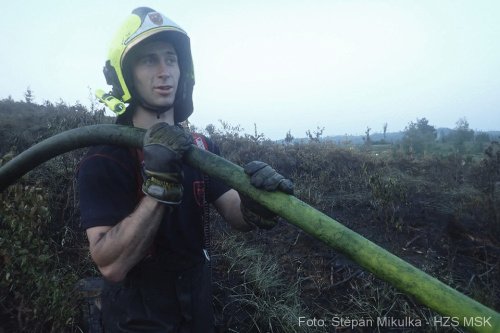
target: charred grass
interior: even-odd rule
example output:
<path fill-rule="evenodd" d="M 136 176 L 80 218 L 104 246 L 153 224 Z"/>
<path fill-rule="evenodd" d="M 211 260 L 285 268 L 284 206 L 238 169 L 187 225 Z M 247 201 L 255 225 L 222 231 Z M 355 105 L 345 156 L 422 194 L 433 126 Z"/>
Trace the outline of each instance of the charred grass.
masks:
<path fill-rule="evenodd" d="M 223 156 L 240 165 L 260 159 L 294 180 L 296 196 L 372 241 L 463 293 L 496 310 L 500 311 L 500 153 L 469 156 L 462 154 L 429 154 L 413 159 L 391 146 L 377 150 L 365 147 L 313 142 L 290 144 L 272 142 L 259 135 L 241 135 L 240 129 L 226 126 L 222 129 L 211 128 L 208 135 L 219 144 Z M 381 317 L 410 318 L 428 321 L 438 315 L 376 277 L 347 258 L 282 219 L 273 230 L 240 234 L 231 230 L 212 211 L 213 275 L 214 299 L 220 332 L 386 332 L 391 330 L 372 327 L 311 327 L 300 324 L 301 318 L 329 320 L 333 318 L 367 319 Z M 73 287 L 79 279 L 98 275 L 89 258 L 86 238 L 78 228 L 79 218 L 73 180 L 74 171 L 83 151 L 77 151 L 54 159 L 33 171 L 1 195 L 0 220 L 0 332 L 80 332 L 83 328 L 80 312 L 81 300 Z M 0 105 L 0 111 L 6 121 L 2 125 L 2 163 L 39 140 L 67 129 L 103 121 L 103 115 L 61 105 L 36 106 L 4 100 Z M 425 325 L 420 328 L 402 328 L 396 332 L 442 332 L 447 330 Z M 15 119 L 15 110 L 24 110 L 18 115 L 24 119 Z M 450 332 L 460 332 L 461 328 L 449 328 Z"/>

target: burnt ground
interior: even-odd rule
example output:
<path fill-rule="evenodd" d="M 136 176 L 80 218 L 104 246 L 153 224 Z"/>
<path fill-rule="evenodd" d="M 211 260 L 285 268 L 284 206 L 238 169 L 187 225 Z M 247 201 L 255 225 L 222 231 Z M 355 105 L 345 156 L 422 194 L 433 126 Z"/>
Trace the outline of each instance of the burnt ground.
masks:
<path fill-rule="evenodd" d="M 370 147 L 356 148 L 325 144 L 270 145 L 238 135 L 239 127 L 227 127 L 223 124 L 224 130 L 217 130 L 209 136 L 219 144 L 223 156 L 240 165 L 253 160 L 266 161 L 285 175 L 290 174 L 302 192 L 319 198 L 321 210 L 370 240 L 491 308 L 500 311 L 500 202 L 500 154 L 498 142 L 493 142 L 484 152 L 484 160 L 474 163 L 476 157 L 447 152 L 443 143 L 436 145 L 444 156 L 413 159 L 401 154 L 396 146 L 374 151 L 379 157 L 376 162 L 369 158 Z M 234 234 L 214 218 L 213 229 L 214 257 L 214 293 L 222 329 L 228 332 L 301 332 L 307 330 L 294 322 L 285 330 L 280 322 L 265 320 L 259 313 L 273 310 L 269 308 L 261 309 L 246 287 L 255 281 L 245 281 L 245 271 L 252 261 L 230 262 L 224 254 L 228 250 L 219 246 L 222 240 L 231 236 L 245 248 L 258 249 L 279 268 L 273 274 L 285 284 L 274 287 L 269 299 L 278 298 L 288 290 L 295 291 L 301 302 L 298 314 L 310 318 L 325 318 L 335 314 L 356 319 L 384 315 L 399 318 L 430 318 L 435 314 L 366 271 L 342 255 L 283 221 L 271 231 L 259 231 L 247 234 Z M 64 156 L 47 168 L 39 168 L 32 175 L 35 180 L 47 179 L 43 186 L 49 189 L 53 230 L 47 228 L 47 236 L 41 238 L 52 250 L 44 253 L 52 259 L 38 266 L 31 264 L 23 272 L 13 265 L 11 276 L 16 274 L 15 285 L 5 279 L 9 300 L 2 299 L 2 304 L 16 304 L 7 310 L 17 315 L 12 316 L 14 326 L 23 314 L 27 323 L 63 327 L 71 326 L 71 313 L 57 318 L 42 315 L 49 305 L 40 305 L 32 290 L 49 295 L 45 302 L 57 309 L 66 308 L 65 297 L 55 301 L 53 295 L 64 288 L 59 281 L 68 276 L 68 270 L 78 276 L 97 274 L 88 256 L 87 243 L 71 233 L 59 233 L 61 226 L 73 226 L 79 215 L 63 213 L 75 210 L 72 194 L 64 190 L 73 180 L 75 165 L 82 155 Z M 113 122 L 112 118 L 104 117 L 104 111 L 88 112 L 80 105 L 70 106 L 63 103 L 38 105 L 5 99 L 0 104 L 2 118 L 2 155 L 17 154 L 43 139 L 60 132 L 87 124 Z M 33 280 L 26 272 L 33 272 L 39 281 L 53 281 L 54 276 L 46 267 L 57 267 L 55 289 L 49 290 L 28 284 Z M 409 201 L 413 206 L 390 223 L 382 213 Z M 343 191 L 352 197 L 363 196 L 348 202 L 332 205 L 331 200 L 322 194 Z M 452 328 L 425 327 L 392 330 L 399 332 L 424 332 L 459 331 Z M 429 198 L 439 205 L 438 209 L 448 214 L 418 207 L 432 207 Z M 31 230 L 21 229 L 16 235 L 22 241 Z M 360 332 L 385 331 L 390 329 L 360 328 Z M 12 258 L 22 260 L 21 252 L 13 252 Z M 348 332 L 353 330 L 338 326 L 336 332 Z M 373 200 L 378 201 L 378 207 L 369 206 Z M 0 333 L 5 323 L 3 316 L 0 322 Z M 303 200 L 316 207 L 318 202 Z M 489 203 L 490 198 L 496 198 L 496 203 Z M 371 191 L 372 195 L 365 195 L 362 191 Z M 319 328 L 320 332 L 333 331 Z M 59 245 L 54 252 L 52 245 Z"/>
<path fill-rule="evenodd" d="M 396 327 L 343 327 L 338 325 L 334 328 L 307 327 L 319 332 L 467 332 L 461 328 L 427 323 L 439 314 L 421 305 L 412 297 L 406 296 L 385 282 L 377 278 L 349 259 L 285 221 L 281 221 L 272 231 L 258 231 L 240 236 L 247 245 L 257 247 L 278 262 L 281 269 L 280 275 L 291 285 L 300 281 L 299 295 L 303 306 L 303 316 L 307 318 L 344 318 L 361 320 L 386 316 L 401 319 L 421 320 L 422 327 L 413 327 L 411 323 L 401 323 Z M 407 217 L 402 221 L 388 225 L 375 215 L 370 206 L 347 209 L 334 208 L 328 212 L 331 217 L 392 253 L 452 287 L 497 311 L 500 311 L 500 244 L 492 238 L 487 229 L 478 227 L 472 220 L 458 220 L 454 216 L 420 212 L 411 218 Z M 296 324 L 296 329 L 280 330 L 280 324 L 256 324 L 252 310 L 243 310 L 230 294 L 238 284 L 243 283 L 240 276 L 228 274 L 227 262 L 216 261 L 214 272 L 216 287 L 214 293 L 219 302 L 218 308 L 224 332 L 257 332 L 306 331 L 306 327 Z M 227 229 L 219 220 L 214 225 L 214 238 L 227 237 Z"/>

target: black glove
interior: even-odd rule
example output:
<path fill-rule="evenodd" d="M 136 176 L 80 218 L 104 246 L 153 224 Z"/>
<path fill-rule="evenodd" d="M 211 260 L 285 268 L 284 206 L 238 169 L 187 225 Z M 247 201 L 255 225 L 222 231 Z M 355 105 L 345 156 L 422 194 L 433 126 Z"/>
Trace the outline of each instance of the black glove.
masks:
<path fill-rule="evenodd" d="M 191 134 L 177 126 L 168 125 L 167 123 L 158 123 L 149 128 L 144 137 L 143 147 L 144 157 L 144 180 L 142 188 L 143 192 L 161 202 L 171 204 L 180 204 L 183 193 L 182 179 L 183 180 L 182 164 L 181 160 L 184 152 L 190 148 L 193 141 Z"/>
<path fill-rule="evenodd" d="M 293 195 L 293 184 L 291 180 L 287 179 L 267 164 L 263 162 L 259 161 L 253 161 L 244 166 L 244 170 L 251 178 L 251 184 L 256 187 L 260 189 L 264 189 L 267 191 L 274 191 L 278 190 L 283 192 L 289 194 Z"/>
<path fill-rule="evenodd" d="M 285 178 L 266 163 L 258 161 L 253 161 L 244 166 L 245 173 L 249 175 L 251 184 L 260 189 L 264 189 L 267 191 L 274 191 L 278 190 L 293 195 L 293 184 L 291 180 Z M 240 207 L 245 221 L 251 225 L 253 225 L 263 229 L 272 229 L 277 223 L 277 215 L 255 201 L 241 194 L 241 203 Z"/>

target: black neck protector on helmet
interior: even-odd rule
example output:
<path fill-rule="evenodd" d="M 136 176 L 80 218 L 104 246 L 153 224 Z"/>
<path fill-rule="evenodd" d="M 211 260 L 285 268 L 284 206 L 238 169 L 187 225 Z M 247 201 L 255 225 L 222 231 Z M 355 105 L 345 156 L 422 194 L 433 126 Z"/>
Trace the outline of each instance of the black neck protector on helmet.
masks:
<path fill-rule="evenodd" d="M 158 119 L 161 114 L 165 113 L 173 107 L 172 105 L 164 108 L 153 108 L 155 107 L 150 108 L 143 104 L 134 101 L 130 103 L 125 112 L 117 117 L 115 123 L 121 125 L 133 126 L 133 117 L 136 111 L 138 106 L 140 106 L 146 110 L 146 111 L 151 112 L 157 114 Z"/>
<path fill-rule="evenodd" d="M 142 97 L 138 96 L 138 102 L 137 104 L 139 105 L 146 110 L 146 111 L 151 112 L 156 114 L 158 119 L 159 119 L 160 115 L 172 109 L 174 105 L 175 104 L 171 104 L 164 106 L 155 106 L 150 104 L 145 101 Z"/>

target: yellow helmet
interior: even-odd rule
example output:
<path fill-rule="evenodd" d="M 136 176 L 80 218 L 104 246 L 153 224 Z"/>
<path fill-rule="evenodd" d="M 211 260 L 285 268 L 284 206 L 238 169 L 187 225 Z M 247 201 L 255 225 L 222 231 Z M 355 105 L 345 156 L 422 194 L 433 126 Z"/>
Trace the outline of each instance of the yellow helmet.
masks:
<path fill-rule="evenodd" d="M 142 7 L 133 10 L 131 14 L 120 28 L 112 41 L 107 60 L 103 71 L 108 84 L 112 86 L 112 91 L 105 96 L 108 98 L 102 98 L 102 91 L 99 91 L 98 98 L 118 115 L 123 114 L 125 110 L 124 104 L 139 98 L 129 87 L 130 81 L 130 71 L 126 62 L 127 56 L 133 48 L 149 37 L 164 39 L 171 43 L 177 51 L 181 73 L 174 103 L 175 122 L 181 122 L 187 119 L 193 111 L 192 95 L 194 84 L 194 71 L 189 38 L 186 32 L 178 25 L 162 14 L 150 8 Z"/>

